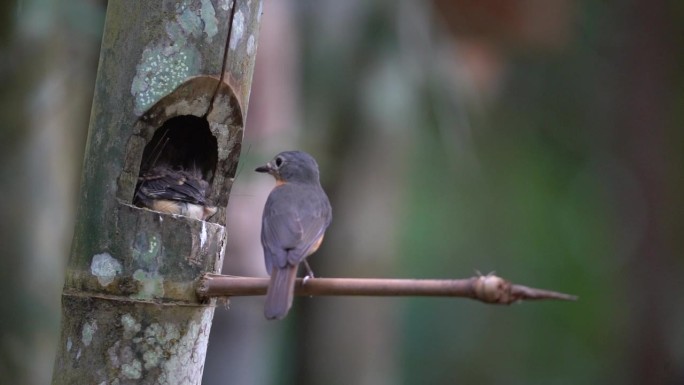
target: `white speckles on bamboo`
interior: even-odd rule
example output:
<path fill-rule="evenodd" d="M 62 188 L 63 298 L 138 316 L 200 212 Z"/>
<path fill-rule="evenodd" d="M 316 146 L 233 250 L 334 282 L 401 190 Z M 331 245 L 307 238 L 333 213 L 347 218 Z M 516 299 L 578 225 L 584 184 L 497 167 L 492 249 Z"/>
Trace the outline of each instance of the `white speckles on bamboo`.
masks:
<path fill-rule="evenodd" d="M 67 351 L 68 353 L 71 349 L 73 344 L 70 336 L 69 338 L 68 336 L 66 346 Z"/>
<path fill-rule="evenodd" d="M 127 313 L 127 314 L 122 315 L 121 319 L 121 323 L 123 327 L 124 333 L 123 337 L 126 339 L 132 339 L 141 329 L 141 324 L 135 320 L 135 319 L 132 315 Z"/>
<path fill-rule="evenodd" d="M 137 380 L 141 378 L 143 373 L 143 366 L 140 360 L 136 356 L 134 349 L 131 345 L 117 341 L 107 350 L 110 365 L 114 368 L 118 368 L 120 371 L 121 378 Z"/>
<path fill-rule="evenodd" d="M 82 339 L 82 342 L 86 347 L 90 345 L 94 336 L 94 335 L 97 330 L 97 324 L 96 320 L 91 321 L 93 322 L 85 322 L 83 326 L 81 335 Z"/>
<path fill-rule="evenodd" d="M 198 351 L 205 351 L 209 333 L 199 326 L 213 316 L 213 309 L 205 309 L 203 319 L 200 323 L 195 322 L 191 322 L 186 333 L 180 337 L 179 333 L 176 338 L 170 338 L 169 329 L 166 330 L 167 336 L 161 340 L 174 353 L 169 360 L 165 361 L 161 366 L 162 372 L 160 379 L 163 383 L 164 379 L 171 380 L 177 377 L 183 373 L 187 374 L 188 368 L 185 362 L 193 362 Z M 201 366 L 196 369 L 201 372 Z M 200 375 L 200 373 L 195 373 L 195 375 Z M 173 344 L 171 347 L 167 344 Z"/>
<path fill-rule="evenodd" d="M 181 47 L 177 42 L 168 46 L 160 45 L 146 48 L 139 63 L 136 67 L 136 75 L 132 81 L 131 92 L 135 98 L 135 113 L 141 114 L 165 95 L 169 93 L 195 72 L 199 66 L 198 60 L 199 56 L 195 49 L 189 46 Z"/>
<path fill-rule="evenodd" d="M 176 18 L 166 22 L 163 27 L 165 34 L 158 39 L 154 39 L 146 46 L 136 67 L 136 74 L 131 85 L 131 92 L 135 99 L 135 113 L 140 115 L 164 96 L 172 91 L 189 77 L 197 74 L 200 67 L 200 54 L 189 39 L 198 39 L 204 34 L 209 44 L 218 32 L 218 21 L 215 14 L 215 10 L 210 0 L 201 0 L 201 7 L 193 6 L 187 2 L 181 2 L 175 8 Z"/>
<path fill-rule="evenodd" d="M 162 247 L 161 236 L 157 234 L 142 231 L 137 234 L 133 247 L 132 254 L 134 260 L 148 270 L 155 270 L 158 266 L 158 258 L 162 251 Z"/>
<path fill-rule="evenodd" d="M 108 356 L 110 364 L 115 368 L 119 368 L 121 364 L 118 353 L 121 343 L 120 341 L 116 341 L 113 346 L 110 347 L 107 351 Z"/>
<path fill-rule="evenodd" d="M 213 308 L 206 308 L 199 319 L 189 322 L 187 330 L 172 322 L 154 322 L 143 328 L 131 313 L 121 315 L 122 337 L 107 350 L 110 365 L 114 368 L 118 368 L 122 378 L 136 380 L 146 376 L 145 371 L 158 370 L 160 373 L 156 383 L 164 384 L 169 383 L 178 383 L 178 378 L 194 378 L 201 374 L 202 366 L 188 365 L 189 362 L 195 362 L 197 354 L 206 350 L 209 332 L 209 328 L 202 325 L 210 325 L 213 314 Z"/>
<path fill-rule="evenodd" d="M 164 354 L 163 349 L 159 346 L 155 346 L 143 352 L 143 356 L 144 366 L 146 370 L 148 370 L 158 366 Z"/>
<path fill-rule="evenodd" d="M 122 266 L 120 262 L 109 254 L 110 253 L 103 253 L 94 255 L 91 262 L 91 274 L 97 277 L 99 284 L 103 286 L 107 286 L 114 281 L 117 275 L 121 274 L 122 270 Z"/>
<path fill-rule="evenodd" d="M 207 235 L 206 222 L 202 222 L 200 236 L 200 248 L 203 248 L 205 243 L 207 239 Z"/>
<path fill-rule="evenodd" d="M 141 345 L 143 353 L 144 368 L 148 370 L 159 366 L 165 356 L 175 356 L 178 350 L 179 345 L 185 337 L 182 338 L 178 326 L 172 323 L 158 324 L 160 323 L 154 323 L 145 329 L 144 334 L 144 338 Z"/>
<path fill-rule="evenodd" d="M 230 47 L 231 50 L 235 50 L 243 37 L 244 32 L 245 28 L 245 17 L 240 9 L 235 12 L 231 34 Z"/>
<path fill-rule="evenodd" d="M 128 379 L 140 379 L 142 375 L 142 365 L 140 361 L 134 358 L 130 363 L 128 363 L 121 365 L 121 372 L 124 377 Z"/>
<path fill-rule="evenodd" d="M 250 35 L 247 42 L 247 54 L 251 56 L 255 53 L 256 48 L 255 43 L 255 39 L 253 35 Z"/>

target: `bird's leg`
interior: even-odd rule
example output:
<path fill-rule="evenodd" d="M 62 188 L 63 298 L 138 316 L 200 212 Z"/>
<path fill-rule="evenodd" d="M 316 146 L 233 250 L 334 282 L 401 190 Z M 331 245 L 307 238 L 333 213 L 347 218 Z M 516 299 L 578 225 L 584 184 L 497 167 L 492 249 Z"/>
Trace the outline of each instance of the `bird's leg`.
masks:
<path fill-rule="evenodd" d="M 315 278 L 314 274 L 310 266 L 306 260 L 303 261 L 306 271 L 307 269 L 307 276 L 310 278 Z"/>
<path fill-rule="evenodd" d="M 305 284 L 308 279 L 314 278 L 314 274 L 307 261 L 305 259 L 303 262 L 304 266 L 307 271 L 307 275 L 303 278 L 303 280 L 302 284 Z"/>

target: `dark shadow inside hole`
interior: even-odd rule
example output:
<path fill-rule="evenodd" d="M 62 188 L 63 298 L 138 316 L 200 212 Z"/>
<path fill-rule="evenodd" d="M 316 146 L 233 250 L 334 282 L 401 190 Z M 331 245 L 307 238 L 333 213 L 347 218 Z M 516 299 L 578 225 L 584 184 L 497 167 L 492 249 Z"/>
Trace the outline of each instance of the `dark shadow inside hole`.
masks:
<path fill-rule="evenodd" d="M 210 131 L 209 124 L 206 119 L 190 115 L 184 115 L 169 119 L 158 129 L 144 149 L 140 171 L 141 175 L 157 166 L 166 166 L 174 169 L 191 170 L 198 170 L 206 181 L 212 182 L 217 162 L 217 141 Z"/>
<path fill-rule="evenodd" d="M 190 115 L 184 115 L 169 119 L 155 131 L 153 136 L 144 149 L 140 167 L 140 171 L 133 202 L 136 206 L 145 207 L 158 211 L 184 215 L 205 220 L 216 212 L 216 208 L 210 204 L 211 187 L 216 170 L 218 154 L 217 141 L 212 134 L 206 119 Z M 198 209 L 207 207 L 206 211 Z"/>

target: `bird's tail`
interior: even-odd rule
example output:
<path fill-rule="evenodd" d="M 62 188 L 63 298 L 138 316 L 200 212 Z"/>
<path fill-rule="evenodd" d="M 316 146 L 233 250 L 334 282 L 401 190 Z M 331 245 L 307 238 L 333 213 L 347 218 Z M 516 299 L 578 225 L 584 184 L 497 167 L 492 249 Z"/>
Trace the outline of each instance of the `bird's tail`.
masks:
<path fill-rule="evenodd" d="M 269 286 L 267 292 L 266 297 L 264 314 L 267 319 L 281 319 L 286 316 L 293 302 L 294 290 L 297 270 L 297 266 L 287 265 L 283 268 L 275 267 L 272 272 Z"/>

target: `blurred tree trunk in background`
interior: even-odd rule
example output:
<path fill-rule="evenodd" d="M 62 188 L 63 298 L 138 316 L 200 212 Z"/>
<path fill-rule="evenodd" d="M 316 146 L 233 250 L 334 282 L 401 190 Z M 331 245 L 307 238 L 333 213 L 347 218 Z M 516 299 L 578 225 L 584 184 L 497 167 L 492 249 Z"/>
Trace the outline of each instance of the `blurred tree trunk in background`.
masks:
<path fill-rule="evenodd" d="M 321 149 L 321 176 L 333 203 L 333 223 L 319 252 L 310 262 L 317 275 L 325 277 L 396 277 L 399 252 L 397 236 L 403 219 L 402 205 L 405 201 L 408 164 L 414 136 L 423 116 L 420 112 L 423 73 L 415 71 L 427 58 L 406 62 L 415 42 L 425 43 L 426 36 L 421 34 L 430 24 L 425 4 L 353 1 L 339 2 L 318 2 L 307 10 L 302 36 L 325 35 L 335 44 L 321 45 L 314 39 L 306 38 L 304 84 L 304 147 Z M 298 358 L 294 384 L 395 384 L 399 382 L 398 358 L 400 317 L 399 300 L 386 298 L 319 298 L 314 301 L 299 301 L 300 310 L 294 314 L 297 334 L 289 338 L 291 344 L 297 346 Z"/>
<path fill-rule="evenodd" d="M 411 305 L 405 313 L 398 312 L 392 300 L 322 299 L 294 315 L 298 333 L 289 337 L 301 350 L 291 361 L 299 362 L 296 383 L 390 383 L 400 377 L 406 383 L 449 383 L 453 382 L 514 383 L 569 381 L 672 383 L 681 379 L 681 309 L 673 267 L 682 268 L 672 257 L 682 250 L 668 237 L 681 235 L 681 221 L 663 213 L 681 203 L 681 183 L 668 183 L 668 172 L 681 177 L 681 131 L 671 124 L 676 89 L 681 89 L 681 75 L 672 72 L 673 67 L 681 68 L 681 32 L 674 29 L 684 14 L 681 6 L 636 1 L 619 4 L 533 1 L 506 3 L 491 1 L 435 1 L 437 11 L 421 25 L 419 6 L 394 14 L 408 2 L 336 3 L 316 2 L 301 33 L 305 36 L 305 147 L 328 143 L 330 157 L 322 159 L 324 185 L 331 188 L 335 219 L 321 253 L 311 260 L 322 276 L 468 274 L 473 268 L 502 270 L 524 281 L 579 292 L 583 300 L 572 307 L 543 306 L 497 309 L 419 299 L 403 301 Z M 437 43 L 440 21 L 448 27 L 455 41 Z M 512 355 L 519 362 L 537 362 L 536 368 L 521 368 L 509 359 Z M 390 173 L 401 169 L 403 180 Z M 401 98 L 418 99 L 402 105 Z M 664 159 L 677 159 L 675 167 Z"/>
<path fill-rule="evenodd" d="M 2 63 L 0 69 L 0 108 L 2 119 L 0 135 L 0 178 L 3 188 L 0 203 L 0 243 L 2 250 L 0 265 L 0 383 L 36 385 L 48 383 L 52 372 L 59 317 L 59 297 L 65 262 L 71 239 L 78 181 L 95 77 L 105 2 L 84 0 L 69 2 L 25 0 L 3 2 L 1 38 Z"/>
<path fill-rule="evenodd" d="M 682 35 L 678 35 L 675 25 L 683 21 L 673 19 L 672 4 L 641 0 L 622 4 L 620 11 L 619 33 L 627 44 L 623 50 L 615 51 L 612 59 L 616 68 L 617 92 L 615 124 L 612 135 L 618 142 L 617 152 L 632 172 L 637 191 L 626 191 L 619 197 L 624 219 L 638 218 L 642 225 L 637 238 L 632 240 L 625 236 L 623 242 L 634 242 L 634 248 L 625 261 L 629 270 L 625 282 L 624 303 L 628 305 L 627 321 L 630 338 L 628 346 L 628 377 L 632 384 L 677 384 L 684 379 L 683 367 L 671 360 L 674 343 L 671 331 L 682 325 L 671 315 L 673 310 L 684 306 L 681 275 L 672 268 L 681 262 L 681 248 L 678 256 L 676 242 L 682 243 L 682 215 L 672 215 L 682 197 L 674 195 L 676 183 L 670 175 L 682 175 L 681 153 L 684 149 L 681 132 L 683 127 L 675 125 L 675 114 L 684 107 L 681 103 L 672 103 L 672 98 L 679 92 L 681 98 L 681 83 L 673 82 L 675 70 L 681 70 Z M 620 221 L 616 229 L 626 235 L 634 231 L 632 221 Z M 631 202 L 625 198 L 636 194 L 642 202 Z M 678 144 L 670 148 L 672 138 Z M 679 154 L 672 158 L 672 151 Z"/>

